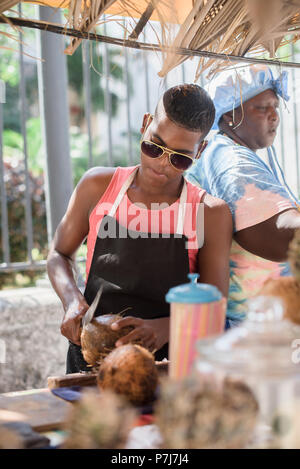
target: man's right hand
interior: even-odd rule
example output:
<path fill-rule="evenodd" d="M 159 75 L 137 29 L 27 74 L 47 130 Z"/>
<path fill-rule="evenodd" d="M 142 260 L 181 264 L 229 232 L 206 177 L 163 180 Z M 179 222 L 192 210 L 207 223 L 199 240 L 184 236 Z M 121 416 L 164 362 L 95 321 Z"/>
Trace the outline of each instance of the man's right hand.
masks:
<path fill-rule="evenodd" d="M 80 346 L 81 345 L 80 338 L 81 320 L 84 315 L 89 307 L 85 300 L 79 301 L 81 302 L 76 301 L 72 302 L 68 307 L 65 312 L 65 314 L 61 326 L 61 333 L 68 339 L 73 343 Z"/>

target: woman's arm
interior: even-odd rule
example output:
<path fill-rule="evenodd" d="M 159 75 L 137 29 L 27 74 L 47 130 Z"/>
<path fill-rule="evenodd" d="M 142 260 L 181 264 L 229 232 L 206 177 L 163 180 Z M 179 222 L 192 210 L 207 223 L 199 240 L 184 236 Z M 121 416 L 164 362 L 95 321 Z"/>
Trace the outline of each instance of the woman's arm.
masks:
<path fill-rule="evenodd" d="M 300 228 L 300 214 L 296 209 L 292 208 L 275 215 L 262 222 L 236 232 L 234 237 L 239 244 L 245 249 L 251 253 L 274 262 L 287 262 L 288 249 L 289 245 L 295 234 L 295 230 Z"/>

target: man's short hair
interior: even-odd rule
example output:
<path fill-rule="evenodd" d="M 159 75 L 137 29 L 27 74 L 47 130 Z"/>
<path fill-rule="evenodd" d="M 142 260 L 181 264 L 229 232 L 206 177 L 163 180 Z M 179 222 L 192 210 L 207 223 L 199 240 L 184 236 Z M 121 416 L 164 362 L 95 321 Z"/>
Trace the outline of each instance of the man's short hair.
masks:
<path fill-rule="evenodd" d="M 215 108 L 212 100 L 206 91 L 198 85 L 194 84 L 182 84 L 171 88 L 166 91 L 163 96 L 162 99 L 165 111 L 169 119 L 177 125 L 191 131 L 200 132 L 205 136 L 210 130 L 213 124 L 215 116 Z"/>

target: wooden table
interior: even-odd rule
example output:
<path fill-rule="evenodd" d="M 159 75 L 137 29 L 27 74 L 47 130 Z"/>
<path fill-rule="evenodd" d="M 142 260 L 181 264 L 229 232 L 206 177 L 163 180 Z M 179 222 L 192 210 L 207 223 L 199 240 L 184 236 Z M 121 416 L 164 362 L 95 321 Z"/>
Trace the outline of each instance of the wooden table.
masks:
<path fill-rule="evenodd" d="M 48 377 L 48 388 L 27 390 L 0 394 L 0 423 L 21 422 L 29 424 L 33 431 L 43 434 L 47 436 L 49 432 L 63 429 L 66 418 L 72 404 L 52 394 L 51 389 L 78 385 L 87 387 L 96 385 L 96 379 L 97 375 L 92 373 L 85 374 L 79 373 L 75 373 L 69 375 Z M 156 364 L 159 372 L 159 376 L 166 375 L 168 370 L 168 362 L 157 362 Z"/>
<path fill-rule="evenodd" d="M 53 395 L 47 387 L 43 389 L 38 389 L 0 394 L 0 423 L 11 422 L 24 422 L 29 424 L 36 432 L 43 432 L 62 428 L 64 422 L 67 414 L 71 406 L 71 404 L 60 399 Z"/>

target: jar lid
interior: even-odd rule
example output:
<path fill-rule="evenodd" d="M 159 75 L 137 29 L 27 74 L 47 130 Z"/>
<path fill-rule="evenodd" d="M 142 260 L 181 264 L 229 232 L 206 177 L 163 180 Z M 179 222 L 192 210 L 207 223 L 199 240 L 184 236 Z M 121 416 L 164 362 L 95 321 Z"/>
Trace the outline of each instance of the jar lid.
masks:
<path fill-rule="evenodd" d="M 167 294 L 165 298 L 167 302 L 172 303 L 208 303 L 221 300 L 222 299 L 222 295 L 218 288 L 209 284 L 197 283 L 197 279 L 200 275 L 196 273 L 188 274 L 189 279 L 191 280 L 190 283 L 184 284 L 171 288 Z"/>
<path fill-rule="evenodd" d="M 199 340 L 196 345 L 200 355 L 200 360 L 204 358 L 210 363 L 232 371 L 263 372 L 268 374 L 277 372 L 286 373 L 300 373 L 300 361 L 295 358 L 297 345 L 300 338 L 300 327 L 290 321 L 283 319 L 283 306 L 280 299 L 273 297 L 260 296 L 248 301 L 248 310 L 247 319 L 239 326 L 231 329 L 220 336 Z"/>

